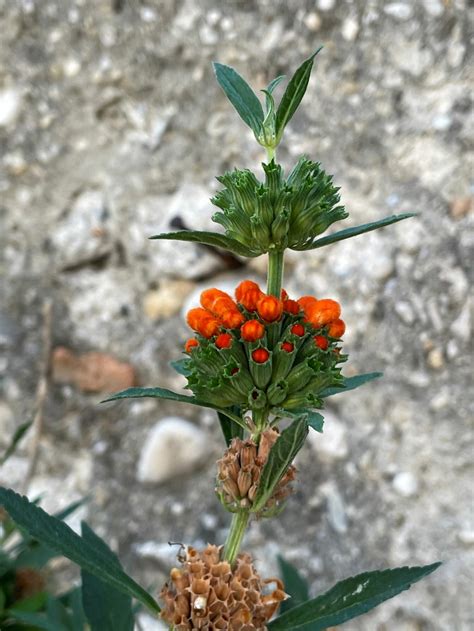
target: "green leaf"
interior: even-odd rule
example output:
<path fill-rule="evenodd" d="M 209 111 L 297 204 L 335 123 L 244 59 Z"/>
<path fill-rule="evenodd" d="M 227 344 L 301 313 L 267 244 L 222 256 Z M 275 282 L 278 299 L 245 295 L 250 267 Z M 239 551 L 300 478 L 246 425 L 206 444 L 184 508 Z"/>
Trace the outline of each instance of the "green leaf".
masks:
<path fill-rule="evenodd" d="M 10 443 L 7 448 L 2 457 L 0 457 L 0 467 L 12 456 L 15 451 L 18 444 L 26 433 L 32 424 L 31 420 L 20 425 L 16 430 L 12 438 Z"/>
<path fill-rule="evenodd" d="M 46 614 L 23 612 L 12 609 L 8 612 L 14 620 L 33 626 L 36 629 L 40 629 L 44 631 L 69 631 L 68 628 L 61 624 L 59 625 L 54 621 L 49 620 Z"/>
<path fill-rule="evenodd" d="M 274 91 L 279 84 L 286 79 L 286 75 L 279 75 L 270 82 L 265 90 L 271 94 L 273 94 Z"/>
<path fill-rule="evenodd" d="M 228 447 L 234 437 L 243 438 L 244 434 L 244 430 L 242 426 L 238 424 L 224 414 L 218 411 L 217 413 L 222 431 L 227 445 Z"/>
<path fill-rule="evenodd" d="M 132 599 L 86 571 L 81 570 L 83 607 L 92 631 L 134 631 L 134 618 L 132 610 Z M 81 527 L 82 537 L 85 542 L 97 547 L 103 554 L 109 558 L 111 563 L 116 564 L 118 568 L 123 569 L 118 559 L 101 538 L 100 539 L 86 523 L 82 522 Z"/>
<path fill-rule="evenodd" d="M 51 516 L 24 497 L 11 490 L 0 487 L 0 505 L 4 507 L 12 519 L 31 536 L 65 556 L 98 578 L 112 585 L 118 590 L 135 598 L 155 612 L 159 612 L 160 608 L 151 595 L 120 569 L 99 547 L 86 542 L 63 522 Z"/>
<path fill-rule="evenodd" d="M 191 373 L 189 369 L 187 368 L 187 364 L 188 360 L 184 358 L 183 359 L 171 361 L 170 366 L 179 374 L 183 376 L 188 377 Z"/>
<path fill-rule="evenodd" d="M 278 417 L 291 419 L 295 421 L 301 420 L 317 432 L 322 433 L 324 424 L 324 417 L 319 412 L 306 408 L 297 408 L 289 410 L 282 408 L 275 407 L 270 411 Z"/>
<path fill-rule="evenodd" d="M 247 429 L 243 421 L 229 410 L 212 404 L 208 402 L 192 396 L 182 395 L 166 389 L 157 387 L 153 388 L 145 388 L 133 387 L 117 393 L 106 399 L 102 403 L 110 402 L 130 398 L 158 398 L 186 403 L 216 410 L 227 416 L 245 429 Z"/>
<path fill-rule="evenodd" d="M 295 567 L 279 555 L 278 560 L 281 575 L 284 585 L 284 590 L 290 597 L 290 599 L 283 601 L 280 607 L 280 614 L 291 609 L 300 604 L 306 602 L 309 598 L 309 589 L 308 584 L 304 577 L 299 573 L 296 567 Z"/>
<path fill-rule="evenodd" d="M 240 256 L 252 258 L 261 255 L 261 250 L 256 251 L 252 250 L 240 242 L 225 235 L 214 232 L 185 230 L 168 233 L 163 233 L 149 237 L 152 240 L 174 240 L 190 242 L 195 242 L 224 249 Z"/>
<path fill-rule="evenodd" d="M 253 131 L 256 136 L 259 135 L 264 117 L 262 106 L 258 98 L 248 83 L 231 67 L 214 61 L 213 66 L 217 81 L 232 104 L 242 119 Z"/>
<path fill-rule="evenodd" d="M 289 467 L 296 455 L 303 445 L 308 433 L 308 426 L 305 420 L 301 419 L 292 422 L 290 426 L 283 431 L 271 449 L 267 461 L 264 466 L 261 475 L 258 490 L 252 508 L 252 512 L 260 512 L 270 498 L 276 486 Z"/>
<path fill-rule="evenodd" d="M 344 384 L 340 387 L 335 387 L 327 388 L 320 393 L 320 397 L 324 398 L 349 391 L 357 388 L 375 379 L 381 378 L 384 374 L 381 372 L 374 372 L 370 373 L 365 373 L 351 377 L 344 377 Z"/>
<path fill-rule="evenodd" d="M 438 568 L 441 563 L 436 563 L 423 567 L 406 567 L 381 571 L 368 572 L 344 580 L 338 583 L 326 593 L 314 599 L 308 601 L 290 610 L 268 624 L 268 628 L 272 631 L 294 630 L 307 631 L 319 631 L 335 625 L 341 624 L 365 613 L 384 601 L 389 599 L 403 591 Z"/>
<path fill-rule="evenodd" d="M 292 248 L 301 251 L 312 250 L 343 240 L 390 225 L 408 218 L 416 216 L 416 213 L 406 213 L 398 215 L 392 215 L 380 220 L 373 222 L 345 229 L 334 233 L 298 247 Z"/>
<path fill-rule="evenodd" d="M 279 141 L 285 127 L 294 114 L 300 103 L 306 91 L 310 76 L 315 56 L 319 53 L 322 47 L 320 47 L 298 68 L 289 83 L 284 93 L 276 113 L 276 132 L 278 141 Z"/>
<path fill-rule="evenodd" d="M 16 612 L 23 612 L 34 613 L 44 609 L 49 595 L 45 592 L 39 592 L 24 598 L 20 600 L 15 601 L 12 608 Z"/>

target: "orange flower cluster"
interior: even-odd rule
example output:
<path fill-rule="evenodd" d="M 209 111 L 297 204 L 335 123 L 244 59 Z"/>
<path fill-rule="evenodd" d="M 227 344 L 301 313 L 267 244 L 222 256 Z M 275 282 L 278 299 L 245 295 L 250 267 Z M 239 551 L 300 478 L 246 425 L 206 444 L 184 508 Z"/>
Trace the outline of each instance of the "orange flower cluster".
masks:
<path fill-rule="evenodd" d="M 340 306 L 336 301 L 329 299 L 317 299 L 311 296 L 304 296 L 296 300 L 290 299 L 286 291 L 282 289 L 281 298 L 265 294 L 255 282 L 248 280 L 240 282 L 235 292 L 236 302 L 228 294 L 216 288 L 208 289 L 202 292 L 200 300 L 202 306 L 190 310 L 187 315 L 187 322 L 190 327 L 207 340 L 216 336 L 215 345 L 220 349 L 232 347 L 233 335 L 222 330 L 232 331 L 240 330 L 240 338 L 246 342 L 256 342 L 264 337 L 267 325 L 280 321 L 285 314 L 296 316 L 303 315 L 302 323 L 296 322 L 291 329 L 291 333 L 300 337 L 305 336 L 306 330 L 303 323 L 310 323 L 316 330 L 327 326 L 327 335 L 331 338 L 339 339 L 345 332 L 345 324 L 340 318 L 341 311 Z M 260 348 L 253 360 L 263 364 L 268 358 L 268 351 Z M 314 339 L 316 345 L 324 350 L 329 346 L 326 336 L 318 335 Z M 200 343 L 192 337 L 186 342 L 185 349 L 188 353 Z M 248 319 L 244 316 L 245 311 L 253 316 Z M 287 345 L 284 350 L 290 351 Z"/>

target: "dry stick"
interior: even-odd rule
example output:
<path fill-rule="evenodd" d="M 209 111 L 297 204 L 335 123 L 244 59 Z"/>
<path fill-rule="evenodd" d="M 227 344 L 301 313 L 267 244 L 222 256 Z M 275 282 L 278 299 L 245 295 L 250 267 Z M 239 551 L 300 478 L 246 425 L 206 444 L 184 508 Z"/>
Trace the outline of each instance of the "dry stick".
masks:
<path fill-rule="evenodd" d="M 39 378 L 37 386 L 35 402 L 35 414 L 32 425 L 33 434 L 30 445 L 29 452 L 29 464 L 23 484 L 23 492 L 27 492 L 30 483 L 35 473 L 37 467 L 39 452 L 39 446 L 44 422 L 44 407 L 49 388 L 50 376 L 50 364 L 52 341 L 52 299 L 47 299 L 43 304 L 42 313 L 43 317 L 42 334 L 42 343 L 43 347 L 39 369 Z"/>

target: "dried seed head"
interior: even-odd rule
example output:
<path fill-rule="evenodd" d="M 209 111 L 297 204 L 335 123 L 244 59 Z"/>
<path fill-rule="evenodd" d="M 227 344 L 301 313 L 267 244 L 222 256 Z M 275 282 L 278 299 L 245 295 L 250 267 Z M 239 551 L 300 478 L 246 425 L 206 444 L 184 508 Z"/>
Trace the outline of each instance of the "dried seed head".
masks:
<path fill-rule="evenodd" d="M 217 476 L 217 486 L 216 490 L 225 506 L 232 510 L 244 507 L 251 509 L 257 493 L 262 470 L 268 458 L 271 448 L 278 438 L 279 434 L 275 429 L 267 429 L 261 434 L 259 444 L 254 443 L 251 439 L 243 440 L 235 437 L 231 444 L 217 464 L 218 471 Z M 290 494 L 292 490 L 290 483 L 295 480 L 296 470 L 294 466 L 290 466 L 275 488 L 274 492 L 267 504 L 262 510 L 262 517 L 271 508 L 276 508 L 278 504 Z"/>
<path fill-rule="evenodd" d="M 174 568 L 171 573 L 171 581 L 163 587 L 160 596 L 165 603 L 160 616 L 177 631 L 197 630 L 214 631 L 225 629 L 235 631 L 265 631 L 267 622 L 274 614 L 280 602 L 286 598 L 283 585 L 279 579 L 270 579 L 262 580 L 254 568 L 250 555 L 243 553 L 238 556 L 234 569 L 225 561 L 220 561 L 220 548 L 209 544 L 206 549 L 200 553 L 193 548 L 188 548 L 182 569 Z"/>

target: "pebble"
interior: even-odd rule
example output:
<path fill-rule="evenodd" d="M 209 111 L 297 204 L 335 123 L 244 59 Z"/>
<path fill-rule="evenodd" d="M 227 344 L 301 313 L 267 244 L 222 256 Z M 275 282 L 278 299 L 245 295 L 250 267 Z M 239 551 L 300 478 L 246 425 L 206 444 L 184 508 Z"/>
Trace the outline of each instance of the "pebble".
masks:
<path fill-rule="evenodd" d="M 438 17 L 442 15 L 444 11 L 444 3 L 440 0 L 422 0 L 424 8 L 428 14 L 434 17 Z"/>
<path fill-rule="evenodd" d="M 165 631 L 170 628 L 165 624 L 145 613 L 139 613 L 137 619 L 139 624 L 138 628 L 142 631 Z"/>
<path fill-rule="evenodd" d="M 343 22 L 341 29 L 342 37 L 347 41 L 352 42 L 356 39 L 359 32 L 359 24 L 357 20 L 353 17 L 347 17 Z"/>
<path fill-rule="evenodd" d="M 322 434 L 311 429 L 308 436 L 309 443 L 311 447 L 323 461 L 332 462 L 346 458 L 348 454 L 347 431 L 345 426 L 342 421 L 337 418 L 335 414 L 325 409 L 323 414 L 325 418 L 324 425 L 324 431 Z"/>
<path fill-rule="evenodd" d="M 133 386 L 136 382 L 135 370 L 130 364 L 120 361 L 108 354 L 97 352 L 91 352 L 81 355 L 77 355 L 69 349 L 61 346 L 55 348 L 52 354 L 52 376 L 55 383 L 73 385 L 83 392 L 116 392 Z"/>
<path fill-rule="evenodd" d="M 439 348 L 433 348 L 428 354 L 427 359 L 427 363 L 429 367 L 435 370 L 440 370 L 444 365 L 443 351 Z"/>
<path fill-rule="evenodd" d="M 143 302 L 143 307 L 145 315 L 152 321 L 156 321 L 162 318 L 168 318 L 177 313 L 181 308 L 186 297 L 193 289 L 194 283 L 184 280 L 164 280 L 160 285 L 159 289 L 150 291 L 145 296 Z"/>
<path fill-rule="evenodd" d="M 467 546 L 471 546 L 474 545 L 474 530 L 469 530 L 465 529 L 467 530 L 463 530 L 458 533 L 458 538 L 460 542 Z"/>
<path fill-rule="evenodd" d="M 415 496 L 418 490 L 418 482 L 416 478 L 412 473 L 408 472 L 400 472 L 395 475 L 392 483 L 393 487 L 398 494 L 403 497 L 409 498 Z"/>
<path fill-rule="evenodd" d="M 451 201 L 449 207 L 451 216 L 457 220 L 462 218 L 473 211 L 474 207 L 474 197 L 463 197 L 461 198 L 456 198 Z"/>
<path fill-rule="evenodd" d="M 137 470 L 137 478 L 140 482 L 155 483 L 161 483 L 194 470 L 204 461 L 209 452 L 209 442 L 205 433 L 199 428 L 188 421 L 178 417 L 167 417 L 160 420 L 150 431 L 143 446 L 139 459 Z"/>
<path fill-rule="evenodd" d="M 413 14 L 413 10 L 411 6 L 407 4 L 400 2 L 393 2 L 385 5 L 383 11 L 388 15 L 402 21 L 405 21 L 411 18 Z"/>
<path fill-rule="evenodd" d="M 346 533 L 348 529 L 348 520 L 345 505 L 342 497 L 335 483 L 330 482 L 322 487 L 322 491 L 326 497 L 328 513 L 328 520 L 333 529 L 340 534 Z"/>
<path fill-rule="evenodd" d="M 330 11 L 334 8 L 336 4 L 336 0 L 317 0 L 317 7 L 322 11 L 326 11 L 324 12 Z"/>
<path fill-rule="evenodd" d="M 322 25 L 322 20 L 318 13 L 312 12 L 305 16 L 304 21 L 303 19 L 305 25 L 310 31 L 315 32 L 319 31 Z"/>
<path fill-rule="evenodd" d="M 9 444 L 11 437 L 15 430 L 14 415 L 13 411 L 10 407 L 6 402 L 0 401 L 0 444 Z"/>
<path fill-rule="evenodd" d="M 395 303 L 395 311 L 400 318 L 405 324 L 410 325 L 414 323 L 415 319 L 415 315 L 412 306 L 407 302 L 399 301 Z"/>
<path fill-rule="evenodd" d="M 20 90 L 12 87 L 0 90 L 0 127 L 9 127 L 15 123 L 20 113 L 22 104 L 22 96 Z"/>
<path fill-rule="evenodd" d="M 472 331 L 471 316 L 471 305 L 469 300 L 467 300 L 457 318 L 452 322 L 450 326 L 450 330 L 454 336 L 461 341 L 465 343 L 469 342 L 471 335 Z"/>
<path fill-rule="evenodd" d="M 73 200 L 65 218 L 56 226 L 51 236 L 51 241 L 56 253 L 56 261 L 61 268 L 80 265 L 93 261 L 108 253 L 112 247 L 106 228 L 107 212 L 105 199 L 101 190 L 84 190 Z"/>

